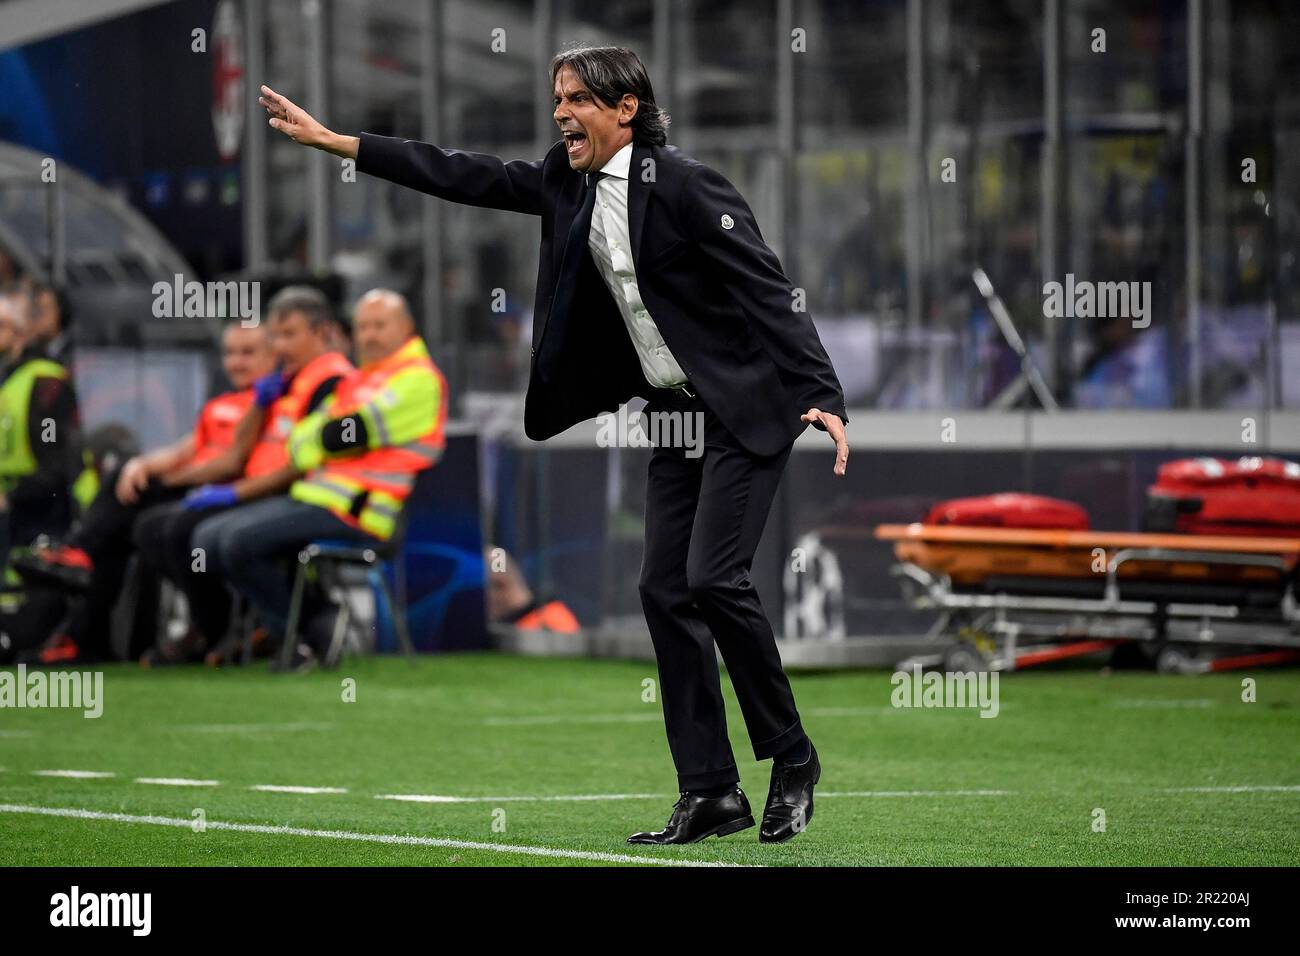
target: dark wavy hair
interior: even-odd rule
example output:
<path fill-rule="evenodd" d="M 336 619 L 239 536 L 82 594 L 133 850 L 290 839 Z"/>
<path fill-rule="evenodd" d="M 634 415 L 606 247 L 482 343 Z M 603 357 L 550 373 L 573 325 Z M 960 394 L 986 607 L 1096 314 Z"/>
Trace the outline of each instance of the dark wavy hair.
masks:
<path fill-rule="evenodd" d="M 283 288 L 274 295 L 267 304 L 265 312 L 268 316 L 286 315 L 295 311 L 303 313 L 310 327 L 314 330 L 319 330 L 336 320 L 334 312 L 327 297 L 317 288 L 305 285 L 291 285 Z"/>
<path fill-rule="evenodd" d="M 633 140 L 639 143 L 665 145 L 670 118 L 668 113 L 656 104 L 653 88 L 646 68 L 636 53 L 627 48 L 607 46 L 603 47 L 576 46 L 556 54 L 549 65 L 552 88 L 559 70 L 566 65 L 570 67 L 588 90 L 608 106 L 613 108 L 625 93 L 636 95 L 639 102 L 637 113 L 632 121 Z"/>

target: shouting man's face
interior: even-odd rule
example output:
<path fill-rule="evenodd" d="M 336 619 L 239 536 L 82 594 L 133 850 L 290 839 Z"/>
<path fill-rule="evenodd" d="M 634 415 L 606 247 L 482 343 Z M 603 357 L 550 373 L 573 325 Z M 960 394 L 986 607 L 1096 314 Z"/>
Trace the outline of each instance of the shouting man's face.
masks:
<path fill-rule="evenodd" d="M 633 94 L 626 92 L 615 106 L 607 106 L 586 88 L 573 70 L 567 64 L 557 71 L 553 93 L 555 108 L 554 117 L 565 140 L 567 155 L 572 169 L 583 173 L 599 171 L 616 152 L 632 140 L 632 122 L 638 107 L 638 98 Z"/>

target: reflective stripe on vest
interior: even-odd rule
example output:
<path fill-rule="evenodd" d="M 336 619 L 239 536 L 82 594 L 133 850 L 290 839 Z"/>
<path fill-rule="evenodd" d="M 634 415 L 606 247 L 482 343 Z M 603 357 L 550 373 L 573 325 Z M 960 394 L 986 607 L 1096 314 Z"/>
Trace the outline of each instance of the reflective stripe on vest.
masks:
<path fill-rule="evenodd" d="M 392 537 L 404 500 L 379 490 L 367 489 L 360 484 L 352 485 L 319 477 L 311 477 L 295 482 L 291 490 L 292 497 L 296 500 L 328 510 L 341 520 L 382 540 Z M 353 514 L 358 497 L 365 495 L 364 503 L 357 514 Z"/>
<path fill-rule="evenodd" d="M 353 458 L 341 458 L 328 461 L 312 474 L 320 473 L 327 477 L 356 479 L 362 486 L 381 489 L 405 496 L 413 485 L 415 473 L 437 463 L 443 452 L 442 448 L 429 446 L 424 440 L 393 448 L 377 449 Z"/>
<path fill-rule="evenodd" d="M 292 498 L 326 508 L 342 520 L 383 539 L 391 537 L 402 507 L 413 486 L 416 474 L 438 462 L 446 445 L 443 433 L 446 415 L 446 382 L 419 338 L 415 336 L 387 359 L 360 369 L 339 383 L 324 410 L 332 419 L 365 413 L 366 421 L 373 424 L 371 439 L 382 444 L 359 454 L 330 458 L 291 487 Z M 429 409 L 428 431 L 415 440 L 391 446 L 392 432 L 385 421 L 385 410 L 397 407 L 402 400 L 401 389 L 393 384 L 396 376 L 414 369 L 433 378 L 436 407 Z M 410 415 L 402 420 L 408 432 L 413 427 Z M 357 503 L 364 494 L 365 498 L 358 511 Z"/>

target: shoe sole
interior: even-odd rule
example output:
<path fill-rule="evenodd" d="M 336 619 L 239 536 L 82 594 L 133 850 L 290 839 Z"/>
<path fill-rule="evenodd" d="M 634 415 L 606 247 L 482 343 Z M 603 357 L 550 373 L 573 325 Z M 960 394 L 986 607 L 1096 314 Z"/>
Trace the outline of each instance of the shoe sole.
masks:
<path fill-rule="evenodd" d="M 15 564 L 14 569 L 24 580 L 65 592 L 84 592 L 90 590 L 91 580 L 80 578 L 68 578 L 44 566 L 22 565 Z"/>
<path fill-rule="evenodd" d="M 663 846 L 668 845 L 685 845 L 702 842 L 712 836 L 720 838 L 751 827 L 756 826 L 752 814 L 727 822 L 684 843 L 659 843 L 651 841 L 627 841 L 631 845 Z"/>
<path fill-rule="evenodd" d="M 751 827 L 755 826 L 755 822 L 751 814 L 745 817 L 737 819 L 723 825 L 710 833 L 706 833 L 697 840 L 691 842 L 699 842 L 710 836 L 714 836 L 720 838 Z"/>

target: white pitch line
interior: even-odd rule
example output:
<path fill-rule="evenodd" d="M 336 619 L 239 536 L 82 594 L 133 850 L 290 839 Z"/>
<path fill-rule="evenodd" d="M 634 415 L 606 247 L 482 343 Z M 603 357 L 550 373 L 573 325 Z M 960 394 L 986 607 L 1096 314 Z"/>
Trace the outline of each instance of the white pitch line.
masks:
<path fill-rule="evenodd" d="M 1215 706 L 1218 702 L 1212 699 L 1172 699 L 1119 698 L 1110 702 L 1111 706 L 1119 708 L 1150 709 L 1166 709 L 1201 708 Z"/>
<path fill-rule="evenodd" d="M 585 724 L 590 723 L 611 723 L 662 722 L 664 716 L 658 711 L 651 713 L 604 714 L 584 715 L 564 715 L 500 716 L 483 718 L 481 723 L 492 726 L 568 724 L 573 723 Z"/>
<path fill-rule="evenodd" d="M 345 794 L 349 791 L 345 788 L 327 787 L 295 786 L 276 785 L 256 785 L 248 787 L 252 791 L 304 794 Z"/>
<path fill-rule="evenodd" d="M 490 716 L 481 719 L 481 723 L 491 726 L 523 726 L 569 724 L 636 723 L 659 723 L 664 719 L 660 711 L 647 713 L 622 713 L 579 715 L 548 715 Z M 836 718 L 890 715 L 907 710 L 887 705 L 869 707 L 834 707 L 812 708 L 803 712 L 806 716 Z"/>
<path fill-rule="evenodd" d="M 34 735 L 34 731 L 26 730 L 0 730 L 0 738 L 28 738 Z"/>
<path fill-rule="evenodd" d="M 320 731 L 332 729 L 335 725 L 325 722 L 305 722 L 273 723 L 251 723 L 241 724 L 237 723 L 215 724 L 186 724 L 174 725 L 172 729 L 194 732 L 217 733 L 266 733 L 312 731 Z"/>
<path fill-rule="evenodd" d="M 595 801 L 639 799 L 666 799 L 667 795 L 659 793 L 620 793 L 614 794 L 565 795 L 537 796 L 484 796 L 480 797 L 427 794 L 384 794 L 376 795 L 376 799 L 424 803 L 478 803 Z"/>
<path fill-rule="evenodd" d="M 41 776 L 83 779 L 92 779 L 111 778 L 117 775 L 112 772 L 73 770 L 38 770 L 32 771 L 33 775 Z"/>
<path fill-rule="evenodd" d="M 737 865 L 718 861 L 699 861 L 586 851 L 568 850 L 548 847 L 479 842 L 404 835 L 309 829 L 281 826 L 234 823 L 208 820 L 205 824 L 206 829 L 235 832 L 308 837 L 385 844 L 475 850 L 555 858 L 648 865 L 698 867 L 729 867 Z M 79 819 L 163 826 L 191 829 L 194 823 L 193 819 L 122 814 L 79 809 L 0 804 L 0 813 L 28 814 Z"/>
<path fill-rule="evenodd" d="M 1300 792 L 1300 785 L 1245 785 L 1237 786 L 1164 788 L 1162 792 L 1173 793 L 1234 793 L 1257 792 Z"/>
<path fill-rule="evenodd" d="M 925 790 L 897 791 L 863 791 L 819 792 L 814 795 L 818 798 L 839 797 L 939 797 L 962 796 L 1001 796 L 1012 795 L 1015 791 L 990 789 L 988 790 L 951 790 L 947 791 Z"/>
<path fill-rule="evenodd" d="M 191 787 L 215 787 L 219 785 L 219 780 L 205 780 L 182 778 L 170 778 L 138 777 L 134 782 L 140 784 Z"/>

